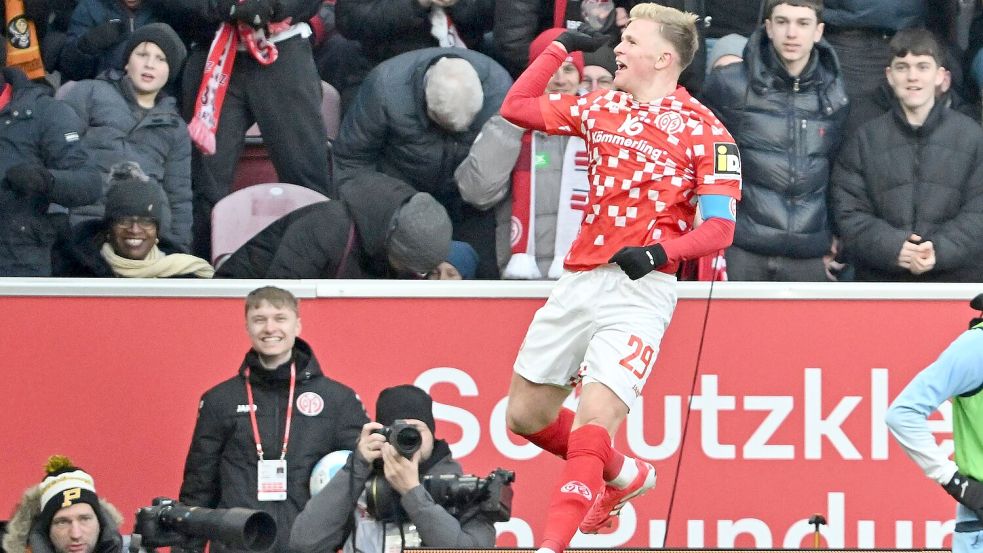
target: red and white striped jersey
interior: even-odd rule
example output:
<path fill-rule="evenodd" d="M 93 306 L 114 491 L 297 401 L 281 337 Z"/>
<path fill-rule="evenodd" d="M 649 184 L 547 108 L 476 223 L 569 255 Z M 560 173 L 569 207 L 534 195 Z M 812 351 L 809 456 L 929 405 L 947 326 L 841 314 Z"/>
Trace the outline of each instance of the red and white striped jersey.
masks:
<path fill-rule="evenodd" d="M 586 270 L 608 262 L 609 258 L 623 246 L 645 246 L 680 236 L 692 228 L 697 195 L 714 194 L 740 199 L 741 189 L 740 159 L 734 139 L 708 108 L 679 86 L 672 94 L 652 103 L 638 103 L 628 93 L 601 89 L 585 96 L 553 94 L 540 97 L 540 106 L 547 133 L 582 136 L 587 143 L 589 191 L 584 219 L 577 237 L 565 259 L 565 268 L 572 270 Z M 659 269 L 672 274 L 676 266 Z"/>

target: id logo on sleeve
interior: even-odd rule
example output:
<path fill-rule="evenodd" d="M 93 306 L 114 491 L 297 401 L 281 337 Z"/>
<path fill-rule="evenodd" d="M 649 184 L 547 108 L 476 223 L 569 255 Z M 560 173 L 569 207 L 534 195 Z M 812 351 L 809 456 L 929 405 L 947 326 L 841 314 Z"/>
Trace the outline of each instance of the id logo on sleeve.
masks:
<path fill-rule="evenodd" d="M 736 144 L 730 143 L 714 143 L 714 175 L 730 175 L 739 176 L 741 172 L 741 162 Z"/>

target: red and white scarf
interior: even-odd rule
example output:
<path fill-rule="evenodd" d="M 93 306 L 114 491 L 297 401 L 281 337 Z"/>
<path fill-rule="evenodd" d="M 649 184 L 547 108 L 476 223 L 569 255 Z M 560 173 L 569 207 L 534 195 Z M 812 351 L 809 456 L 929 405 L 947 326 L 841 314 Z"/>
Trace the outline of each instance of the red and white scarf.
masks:
<path fill-rule="evenodd" d="M 535 159 L 536 143 L 535 133 L 527 132 L 522 137 L 519 155 L 512 173 L 512 200 L 511 235 L 512 255 L 502 274 L 503 278 L 532 280 L 544 278 L 537 264 L 535 247 L 536 235 L 535 219 L 536 175 Z M 578 137 L 572 137 L 567 141 L 561 170 L 560 189 L 555 234 L 553 259 L 547 277 L 556 280 L 562 273 L 564 259 L 579 230 L 587 197 L 588 188 L 587 173 L 587 153 L 584 141 Z"/>
<path fill-rule="evenodd" d="M 188 126 L 189 133 L 195 146 L 206 155 L 214 155 L 216 147 L 216 137 L 222 106 L 229 84 L 237 50 L 240 42 L 244 44 L 248 53 L 261 65 L 269 65 L 275 62 L 278 56 L 277 47 L 267 37 L 267 31 L 274 33 L 290 28 L 290 17 L 286 20 L 268 25 L 268 29 L 256 29 L 242 22 L 234 23 L 223 22 L 219 27 L 210 48 L 192 119 Z"/>

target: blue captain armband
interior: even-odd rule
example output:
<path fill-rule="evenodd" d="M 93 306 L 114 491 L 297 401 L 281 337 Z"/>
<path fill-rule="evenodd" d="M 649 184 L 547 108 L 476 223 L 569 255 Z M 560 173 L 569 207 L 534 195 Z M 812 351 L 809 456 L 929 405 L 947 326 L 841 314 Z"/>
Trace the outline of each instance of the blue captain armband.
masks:
<path fill-rule="evenodd" d="M 697 207 L 700 220 L 705 220 L 716 217 L 731 221 L 736 221 L 736 200 L 728 196 L 715 194 L 699 195 Z"/>

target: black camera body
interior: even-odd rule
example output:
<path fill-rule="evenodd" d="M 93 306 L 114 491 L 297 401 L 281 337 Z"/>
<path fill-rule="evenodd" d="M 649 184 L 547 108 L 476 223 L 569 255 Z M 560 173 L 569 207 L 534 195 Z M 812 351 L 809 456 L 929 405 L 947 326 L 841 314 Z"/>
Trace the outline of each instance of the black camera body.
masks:
<path fill-rule="evenodd" d="M 383 435 L 390 444 L 405 458 L 410 459 L 420 448 L 422 444 L 422 436 L 419 430 L 415 426 L 401 419 L 393 422 L 392 426 L 385 426 L 372 432 Z"/>
<path fill-rule="evenodd" d="M 165 497 L 153 499 L 152 506 L 140 508 L 137 512 L 130 549 L 134 550 L 179 545 L 191 545 L 204 539 L 222 542 L 234 548 L 252 551 L 265 551 L 274 545 L 278 527 L 272 516 L 262 511 L 241 508 L 215 509 L 187 506 Z"/>
<path fill-rule="evenodd" d="M 458 519 L 470 512 L 485 514 L 494 522 L 504 522 L 510 520 L 513 494 L 511 484 L 515 479 L 514 471 L 498 468 L 484 478 L 470 474 L 458 475 L 453 474 L 433 475 L 424 475 L 420 482 L 437 504 L 442 506 L 450 514 Z M 381 471 L 376 471 L 366 483 L 366 506 L 368 511 L 376 520 L 388 522 L 408 522 L 408 516 L 400 505 L 400 497 L 391 487 Z"/>
<path fill-rule="evenodd" d="M 422 483 L 436 503 L 440 504 L 451 514 L 457 518 L 467 510 L 475 505 L 480 513 L 487 514 L 493 522 L 504 522 L 510 520 L 513 491 L 510 484 L 515 480 L 514 471 L 498 468 L 484 478 L 471 475 L 425 475 Z"/>

